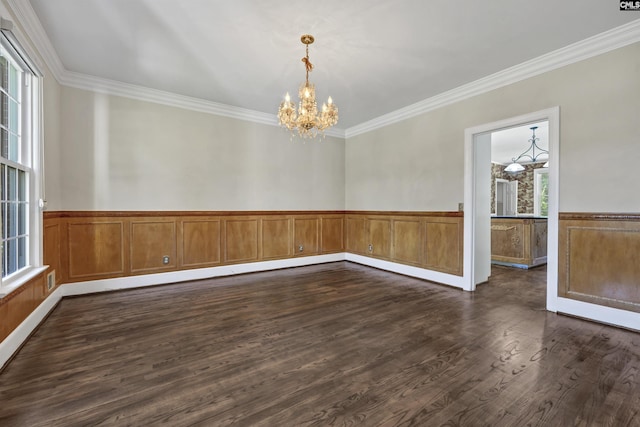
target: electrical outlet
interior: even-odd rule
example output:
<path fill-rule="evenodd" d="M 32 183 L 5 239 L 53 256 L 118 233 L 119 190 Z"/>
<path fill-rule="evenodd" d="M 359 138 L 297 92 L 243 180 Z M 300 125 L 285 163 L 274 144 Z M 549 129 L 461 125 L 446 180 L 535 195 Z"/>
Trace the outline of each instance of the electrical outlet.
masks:
<path fill-rule="evenodd" d="M 163 255 L 162 261 L 164 265 L 165 265 L 169 264 L 170 260 L 170 257 L 165 255 L 164 257 Z"/>
<path fill-rule="evenodd" d="M 462 212 L 463 210 L 464 212 L 464 203 L 458 203 L 458 211 Z"/>
<path fill-rule="evenodd" d="M 369 244 L 368 248 L 369 252 L 372 252 L 373 250 L 373 245 L 371 244 Z"/>
<path fill-rule="evenodd" d="M 55 270 L 51 271 L 53 272 L 48 273 L 46 277 L 47 291 L 51 291 L 55 286 L 55 281 L 56 283 L 55 276 Z"/>

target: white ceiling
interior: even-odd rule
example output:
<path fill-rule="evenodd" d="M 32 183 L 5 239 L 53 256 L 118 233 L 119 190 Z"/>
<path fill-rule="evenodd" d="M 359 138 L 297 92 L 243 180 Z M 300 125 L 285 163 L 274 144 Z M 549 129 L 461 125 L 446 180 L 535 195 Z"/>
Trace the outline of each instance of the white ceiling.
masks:
<path fill-rule="evenodd" d="M 29 0 L 65 68 L 70 71 L 193 97 L 274 115 L 285 91 L 295 94 L 304 77 L 302 34 L 311 33 L 317 40 L 310 48 L 310 60 L 316 67 L 309 80 L 316 83 L 319 101 L 331 95 L 340 109 L 339 128 L 346 129 L 356 125 L 637 19 L 637 14 L 618 11 L 618 2 L 598 0 L 494 0 L 490 1 L 360 0 L 287 1 L 281 0 Z"/>

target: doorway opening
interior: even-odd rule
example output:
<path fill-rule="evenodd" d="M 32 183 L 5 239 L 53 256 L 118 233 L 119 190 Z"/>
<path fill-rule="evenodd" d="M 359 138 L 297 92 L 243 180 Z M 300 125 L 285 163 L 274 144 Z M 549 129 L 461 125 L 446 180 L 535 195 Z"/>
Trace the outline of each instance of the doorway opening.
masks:
<path fill-rule="evenodd" d="M 559 139 L 559 107 L 548 109 L 470 128 L 465 131 L 465 161 L 464 266 L 464 289 L 471 291 L 475 290 L 477 284 L 487 281 L 490 275 L 491 257 L 491 213 L 495 214 L 496 203 L 492 206 L 489 188 L 491 188 L 491 134 L 503 130 L 546 121 L 549 127 L 549 150 L 546 187 L 547 195 L 546 209 L 548 214 L 547 225 L 547 284 L 546 309 L 552 311 L 556 311 L 557 299 L 558 221 L 558 181 L 559 169 L 558 165 Z M 516 214 L 523 213 L 523 206 L 517 203 Z M 523 146 L 517 153 L 511 153 L 514 158 L 527 147 Z M 534 216 L 533 201 L 531 216 Z M 503 205 L 506 204 L 503 193 Z M 514 206 L 510 206 L 513 213 Z"/>

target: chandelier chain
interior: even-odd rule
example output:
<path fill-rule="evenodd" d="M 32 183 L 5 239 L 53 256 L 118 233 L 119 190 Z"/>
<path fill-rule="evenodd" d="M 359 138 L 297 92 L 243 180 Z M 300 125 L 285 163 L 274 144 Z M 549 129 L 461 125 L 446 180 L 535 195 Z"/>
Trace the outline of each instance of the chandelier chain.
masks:
<path fill-rule="evenodd" d="M 309 82 L 309 74 L 314 67 L 309 58 L 309 44 L 314 43 L 314 37 L 310 35 L 306 34 L 301 37 L 301 42 L 306 45 L 306 56 L 301 59 L 305 66 L 306 78 L 299 90 L 299 105 L 297 109 L 287 93 L 284 100 L 281 104 L 278 113 L 279 124 L 292 131 L 292 138 L 295 130 L 301 138 L 314 138 L 319 134 L 324 135 L 324 130 L 337 124 L 338 118 L 338 109 L 333 102 L 330 96 L 325 104 L 323 104 L 320 112 L 318 112 L 315 91 L 315 85 Z"/>

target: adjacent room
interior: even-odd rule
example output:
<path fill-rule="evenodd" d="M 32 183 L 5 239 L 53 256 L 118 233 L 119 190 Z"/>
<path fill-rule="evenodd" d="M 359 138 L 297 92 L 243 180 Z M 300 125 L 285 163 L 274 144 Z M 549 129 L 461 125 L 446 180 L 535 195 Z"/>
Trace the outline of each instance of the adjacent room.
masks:
<path fill-rule="evenodd" d="M 297 2 L 165 0 L 0 0 L 0 228 L 2 233 L 0 301 L 0 426 L 126 425 L 318 425 L 493 425 L 640 425 L 640 200 L 632 185 L 640 178 L 637 118 L 640 107 L 640 22 L 635 2 L 491 1 L 487 2 L 349 1 Z"/>

